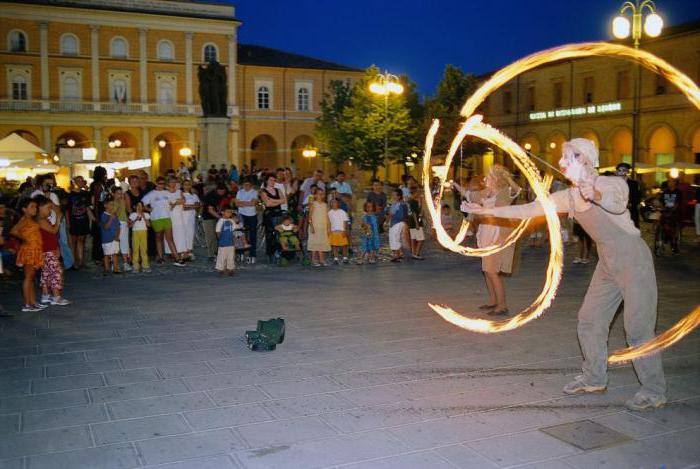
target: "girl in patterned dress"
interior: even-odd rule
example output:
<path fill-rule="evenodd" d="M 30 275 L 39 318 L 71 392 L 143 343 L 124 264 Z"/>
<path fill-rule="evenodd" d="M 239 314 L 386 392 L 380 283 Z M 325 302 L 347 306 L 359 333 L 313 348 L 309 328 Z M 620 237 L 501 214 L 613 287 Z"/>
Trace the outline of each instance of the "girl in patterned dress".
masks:
<path fill-rule="evenodd" d="M 19 209 L 22 215 L 19 221 L 10 231 L 10 235 L 20 240 L 21 244 L 16 257 L 16 265 L 23 268 L 24 272 L 24 280 L 22 285 L 22 289 L 24 304 L 22 308 L 22 312 L 35 312 L 43 310 L 46 306 L 39 304 L 36 300 L 34 285 L 37 270 L 41 269 L 43 265 L 42 250 L 42 241 L 39 224 L 36 220 L 37 212 L 37 202 L 31 199 L 23 199 L 19 204 Z"/>
<path fill-rule="evenodd" d="M 64 283 L 63 278 L 63 268 L 61 264 L 59 246 L 59 231 L 63 214 L 59 211 L 55 212 L 56 221 L 53 225 L 50 220 L 53 204 L 48 198 L 39 196 L 35 199 L 38 207 L 38 220 L 42 241 L 42 250 L 43 266 L 41 269 L 40 282 L 40 286 L 42 290 L 41 304 L 46 304 L 63 306 L 71 304 L 68 300 L 64 299 L 61 295 Z"/>

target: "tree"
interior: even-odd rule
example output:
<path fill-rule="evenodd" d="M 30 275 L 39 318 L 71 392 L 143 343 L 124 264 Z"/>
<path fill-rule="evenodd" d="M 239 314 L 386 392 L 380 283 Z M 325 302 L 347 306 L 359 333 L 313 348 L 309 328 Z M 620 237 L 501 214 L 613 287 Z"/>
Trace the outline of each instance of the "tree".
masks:
<path fill-rule="evenodd" d="M 322 147 L 321 155 L 327 158 L 338 167 L 348 160 L 351 155 L 348 150 L 346 136 L 340 131 L 340 122 L 342 119 L 345 108 L 349 105 L 352 89 L 348 83 L 338 80 L 334 80 L 329 83 L 330 90 L 324 94 L 321 104 L 321 115 L 317 120 L 315 131 L 316 139 Z"/>
<path fill-rule="evenodd" d="M 449 150 L 450 145 L 459 128 L 464 120 L 460 114 L 461 109 L 466 100 L 475 90 L 478 84 L 476 76 L 461 71 L 458 67 L 448 64 L 445 68 L 442 79 L 438 85 L 435 95 L 427 100 L 425 107 L 425 116 L 423 134 L 427 133 L 431 120 L 435 118 L 440 119 L 440 130 L 436 136 L 433 148 L 433 154 L 446 154 Z M 469 155 L 483 153 L 488 147 L 485 143 L 466 138 L 463 148 L 464 154 Z M 460 162 L 456 157 L 454 163 L 456 169 Z"/>

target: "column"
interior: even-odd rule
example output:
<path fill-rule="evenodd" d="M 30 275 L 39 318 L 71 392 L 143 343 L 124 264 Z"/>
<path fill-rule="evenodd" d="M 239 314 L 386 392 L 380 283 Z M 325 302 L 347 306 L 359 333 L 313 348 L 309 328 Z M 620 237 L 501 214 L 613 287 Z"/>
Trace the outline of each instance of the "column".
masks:
<path fill-rule="evenodd" d="M 192 75 L 193 71 L 192 44 L 193 33 L 187 32 L 185 34 L 185 73 L 186 95 L 186 105 L 193 105 L 193 79 Z"/>
<path fill-rule="evenodd" d="M 200 150 L 198 143 L 196 141 L 195 132 L 195 128 L 189 128 L 188 131 L 187 141 L 187 145 L 192 149 L 192 154 L 191 161 L 198 160 L 200 156 L 199 154 Z M 201 172 L 201 168 L 198 164 L 197 171 Z M 192 178 L 196 175 L 193 173 Z"/>
<path fill-rule="evenodd" d="M 145 126 L 142 127 L 141 150 L 141 158 L 146 158 L 150 159 L 151 157 L 150 151 L 151 147 L 149 128 Z"/>
<path fill-rule="evenodd" d="M 91 32 L 90 36 L 91 40 L 91 73 L 92 93 L 93 107 L 95 110 L 99 110 L 100 95 L 100 78 L 99 55 L 99 26 L 95 25 L 91 25 L 90 28 Z"/>
<path fill-rule="evenodd" d="M 53 155 L 55 148 L 51 140 L 51 127 L 46 125 L 42 126 L 42 146 L 45 151 L 51 155 Z"/>
<path fill-rule="evenodd" d="M 142 105 L 143 111 L 147 111 L 148 95 L 147 56 L 147 28 L 139 28 L 139 60 L 140 90 L 140 98 Z"/>
<path fill-rule="evenodd" d="M 49 109 L 49 103 L 48 101 L 50 96 L 49 83 L 48 43 L 48 23 L 43 21 L 39 23 L 40 35 L 40 61 L 41 83 L 41 89 L 42 109 Z"/>
<path fill-rule="evenodd" d="M 230 137 L 231 150 L 231 154 L 230 163 L 235 164 L 238 168 L 240 172 L 241 167 L 239 141 L 239 130 L 234 130 L 230 132 L 231 138 Z"/>
<path fill-rule="evenodd" d="M 94 145 L 97 150 L 97 161 L 105 160 L 105 155 L 103 155 L 103 143 L 102 138 L 101 127 L 93 127 L 93 135 Z"/>
<path fill-rule="evenodd" d="M 228 36 L 228 78 L 228 97 L 229 115 L 234 113 L 231 107 L 236 106 L 236 76 L 237 54 L 237 36 L 234 29 L 234 33 Z"/>

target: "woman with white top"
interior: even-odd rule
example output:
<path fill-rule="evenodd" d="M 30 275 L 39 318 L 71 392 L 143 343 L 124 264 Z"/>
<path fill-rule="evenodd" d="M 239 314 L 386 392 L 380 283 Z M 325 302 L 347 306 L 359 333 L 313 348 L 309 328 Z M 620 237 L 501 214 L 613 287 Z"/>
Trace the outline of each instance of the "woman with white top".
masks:
<path fill-rule="evenodd" d="M 195 230 L 196 228 L 197 212 L 201 205 L 201 202 L 197 194 L 193 189 L 191 180 L 185 180 L 182 185 L 182 195 L 184 199 L 183 211 L 185 242 L 185 250 L 183 254 L 190 260 L 194 260 L 194 255 L 193 250 Z"/>
<path fill-rule="evenodd" d="M 157 257 L 157 262 L 161 265 L 164 261 L 164 241 L 168 245 L 170 252 L 174 253 L 178 252 L 173 239 L 172 221 L 170 216 L 171 208 L 171 201 L 175 199 L 168 190 L 165 190 L 165 177 L 158 177 L 156 181 L 156 188 L 145 195 L 142 199 L 144 205 L 150 207 L 151 222 L 151 226 L 155 234 Z M 175 255 L 174 265 L 180 266 L 184 266 L 180 257 Z"/>

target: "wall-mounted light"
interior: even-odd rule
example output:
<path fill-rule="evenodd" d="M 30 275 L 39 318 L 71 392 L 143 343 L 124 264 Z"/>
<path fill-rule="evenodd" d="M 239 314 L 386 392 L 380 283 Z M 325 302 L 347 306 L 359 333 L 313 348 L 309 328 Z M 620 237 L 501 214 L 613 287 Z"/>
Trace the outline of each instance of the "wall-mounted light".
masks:
<path fill-rule="evenodd" d="M 158 145 L 160 148 L 164 148 L 167 144 L 167 142 L 163 139 L 162 139 L 158 141 Z"/>
<path fill-rule="evenodd" d="M 66 141 L 66 143 L 67 145 L 72 148 L 73 147 L 76 145 L 76 141 L 74 139 L 70 138 Z"/>

